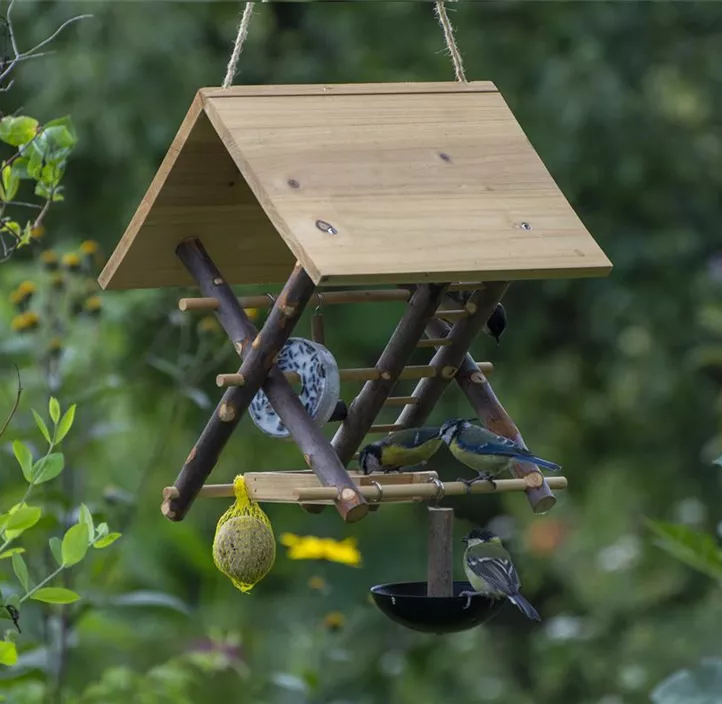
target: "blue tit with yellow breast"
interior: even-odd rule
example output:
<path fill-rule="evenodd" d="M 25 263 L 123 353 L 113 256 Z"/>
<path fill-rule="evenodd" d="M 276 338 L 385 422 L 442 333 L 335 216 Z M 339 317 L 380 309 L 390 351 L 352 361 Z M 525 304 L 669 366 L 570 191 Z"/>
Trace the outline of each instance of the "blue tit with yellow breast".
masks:
<path fill-rule="evenodd" d="M 472 595 L 482 594 L 493 599 L 506 598 L 513 604 L 529 619 L 541 621 L 538 611 L 520 594 L 521 583 L 508 551 L 504 547 L 500 538 L 494 535 L 491 531 L 476 528 L 463 538 L 467 546 L 464 555 L 464 570 L 473 590 L 461 592 L 460 596 L 467 596 L 466 609 L 470 606 Z"/>
<path fill-rule="evenodd" d="M 402 430 L 391 433 L 383 439 L 367 445 L 362 449 L 359 455 L 359 463 L 364 474 L 381 471 L 385 473 L 392 471 L 399 471 L 401 468 L 426 463 L 440 447 L 443 441 L 441 437 L 439 427 L 422 427 Z"/>
<path fill-rule="evenodd" d="M 534 456 L 530 451 L 513 441 L 463 419 L 448 420 L 442 425 L 439 432 L 442 439 L 448 446 L 453 456 L 459 461 L 477 472 L 478 476 L 472 480 L 460 480 L 468 485 L 482 479 L 493 482 L 493 478 L 507 469 L 513 461 L 529 462 L 552 471 L 560 470 L 561 466 L 553 462 Z"/>

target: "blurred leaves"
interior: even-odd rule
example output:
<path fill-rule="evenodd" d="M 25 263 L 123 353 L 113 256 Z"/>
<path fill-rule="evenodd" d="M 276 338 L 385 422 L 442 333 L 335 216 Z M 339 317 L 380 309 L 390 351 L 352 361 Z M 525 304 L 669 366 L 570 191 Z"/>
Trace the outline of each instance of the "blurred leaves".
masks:
<path fill-rule="evenodd" d="M 717 580 L 722 582 L 722 551 L 718 546 L 714 538 L 704 533 L 694 531 L 686 526 L 648 520 L 647 524 L 657 537 L 655 544 L 689 566 Z"/>
<path fill-rule="evenodd" d="M 650 699 L 655 704 L 719 704 L 722 700 L 722 659 L 716 658 L 708 658 L 703 660 L 699 666 L 692 670 L 681 670 L 662 682 L 651 692 Z"/>

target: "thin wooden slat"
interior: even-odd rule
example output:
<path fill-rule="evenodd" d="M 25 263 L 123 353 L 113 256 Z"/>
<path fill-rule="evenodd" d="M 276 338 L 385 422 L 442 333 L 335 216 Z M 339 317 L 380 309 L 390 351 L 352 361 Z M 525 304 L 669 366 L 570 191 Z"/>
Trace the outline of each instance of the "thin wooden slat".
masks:
<path fill-rule="evenodd" d="M 499 92 L 433 84 L 387 84 L 384 88 L 359 86 L 352 89 L 298 88 L 258 87 L 234 95 L 213 91 L 199 92 L 163 164 L 121 242 L 100 277 L 102 287 L 119 288 L 189 285 L 189 277 L 173 260 L 172 251 L 180 238 L 195 236 L 206 242 L 210 255 L 228 267 L 228 280 L 234 284 L 284 282 L 297 259 L 317 284 L 358 285 L 479 280 L 485 281 L 606 275 L 612 266 L 567 202 Z"/>
<path fill-rule="evenodd" d="M 450 309 L 448 310 L 441 310 L 436 312 L 433 318 L 446 320 L 451 321 L 456 321 L 468 317 L 470 313 L 466 310 L 454 309 Z"/>
<path fill-rule="evenodd" d="M 427 512 L 429 520 L 427 571 L 427 596 L 440 598 L 453 596 L 453 536 L 454 512 L 453 508 L 428 507 Z"/>

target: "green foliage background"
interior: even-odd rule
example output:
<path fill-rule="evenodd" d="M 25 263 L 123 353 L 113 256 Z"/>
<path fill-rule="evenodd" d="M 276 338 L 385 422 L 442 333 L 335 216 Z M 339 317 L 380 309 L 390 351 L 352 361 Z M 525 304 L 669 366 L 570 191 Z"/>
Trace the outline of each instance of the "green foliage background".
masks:
<path fill-rule="evenodd" d="M 424 577 L 424 508 L 387 508 L 350 527 L 330 511 L 314 517 L 292 507 L 267 507 L 276 531 L 357 538 L 365 560 L 361 568 L 287 561 L 281 549 L 275 568 L 250 596 L 240 595 L 213 566 L 210 549 L 214 526 L 226 502 L 199 501 L 183 524 L 171 524 L 158 513 L 161 488 L 171 483 L 218 396 L 212 367 L 190 386 L 186 381 L 197 339 L 196 327 L 171 314 L 181 291 L 107 293 L 99 336 L 80 329 L 67 339 L 62 403 L 79 403 L 77 471 L 87 502 L 122 521 L 123 540 L 95 560 L 81 579 L 94 607 L 78 620 L 67 665 L 66 694 L 82 691 L 112 666 L 127 666 L 138 675 L 202 646 L 218 631 L 237 638 L 218 646 L 234 666 L 180 685 L 192 702 L 436 704 L 442 702 L 610 704 L 648 702 L 650 689 L 674 671 L 722 653 L 720 587 L 654 547 L 644 517 L 680 522 L 715 535 L 722 520 L 718 430 L 722 371 L 722 246 L 720 236 L 722 177 L 722 6 L 718 3 L 596 3 L 464 2 L 452 14 L 470 78 L 494 80 L 568 199 L 616 266 L 608 279 L 514 283 L 505 300 L 512 324 L 499 349 L 480 339 L 473 352 L 495 363 L 494 388 L 536 452 L 561 462 L 571 484 L 548 517 L 534 517 L 523 498 L 481 499 L 463 507 L 464 517 L 507 534 L 528 596 L 546 620 L 536 629 L 506 608 L 488 627 L 449 637 L 425 636 L 396 628 L 366 601 L 369 585 Z M 23 2 L 15 8 L 18 38 L 31 45 L 72 15 L 92 10 L 94 16 L 62 36 L 52 57 L 26 62 L 0 106 L 47 120 L 70 113 L 80 140 L 64 179 L 66 200 L 47 217 L 48 235 L 61 251 L 91 237 L 112 252 L 199 86 L 219 85 L 235 32 L 238 3 Z M 453 76 L 429 2 L 326 2 L 259 5 L 236 82 L 253 83 L 451 80 Z M 401 310 L 391 304 L 385 309 L 363 306 L 327 311 L 329 345 L 341 364 L 372 364 Z M 300 467 L 294 447 L 266 439 L 245 419 L 213 476 L 226 481 L 240 471 Z M 44 680 L 45 652 L 28 645 L 17 670 L 0 674 L 11 701 L 34 702 L 30 682 Z M 32 359 L 32 345 L 9 334 L 10 304 L 3 303 L 4 406 L 10 407 L 14 392 L 10 362 Z M 22 253 L 0 269 L 3 291 L 34 274 L 32 256 Z M 84 701 L 128 701 L 131 671 L 105 672 L 124 695 L 102 694 Z M 435 418 L 469 413 L 459 394 L 451 388 Z M 164 702 L 173 688 L 144 683 L 145 702 Z M 21 477 L 2 471 L 0 496 L 21 492 Z M 25 410 L 48 390 L 26 378 Z M 331 611 L 344 613 L 346 625 L 336 632 L 322 626 Z M 330 587 L 326 594 L 308 587 L 311 576 L 323 576 Z M 538 545 L 560 528 L 562 537 L 548 553 Z M 175 366 L 170 375 L 149 362 L 149 354 Z M 28 622 L 28 644 L 39 637 Z M 470 526 L 460 519 L 459 536 Z"/>

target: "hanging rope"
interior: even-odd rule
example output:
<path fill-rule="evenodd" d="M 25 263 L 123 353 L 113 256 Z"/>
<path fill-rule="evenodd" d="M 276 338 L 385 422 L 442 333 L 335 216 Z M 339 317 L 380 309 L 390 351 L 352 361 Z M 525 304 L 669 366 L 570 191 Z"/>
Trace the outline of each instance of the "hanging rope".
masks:
<path fill-rule="evenodd" d="M 447 13 L 444 0 L 436 0 L 435 9 L 435 13 L 442 28 L 447 46 L 449 52 L 453 63 L 457 81 L 466 83 L 467 81 L 465 74 L 462 56 L 455 39 L 453 27 Z"/>
<path fill-rule="evenodd" d="M 227 67 L 225 77 L 223 81 L 222 87 L 226 89 L 230 87 L 237 72 L 238 62 L 247 36 L 250 23 L 254 10 L 255 2 L 247 2 L 240 21 L 237 34 L 232 52 Z M 263 3 L 267 0 L 261 0 Z"/>

